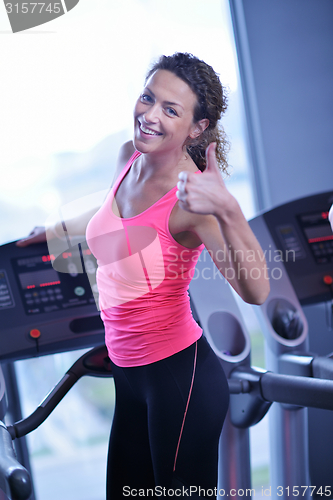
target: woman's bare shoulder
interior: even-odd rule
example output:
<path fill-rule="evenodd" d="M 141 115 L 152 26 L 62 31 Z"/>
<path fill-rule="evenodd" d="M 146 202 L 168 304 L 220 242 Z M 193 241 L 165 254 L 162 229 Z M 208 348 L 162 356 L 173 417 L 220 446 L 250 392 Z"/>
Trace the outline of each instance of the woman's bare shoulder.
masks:
<path fill-rule="evenodd" d="M 116 163 L 114 178 L 112 183 L 113 185 L 115 181 L 118 177 L 122 171 L 124 167 L 135 151 L 135 149 L 132 141 L 128 141 L 122 145 L 119 151 Z"/>
<path fill-rule="evenodd" d="M 117 167 L 123 168 L 126 164 L 135 151 L 135 149 L 132 140 L 128 141 L 122 145 L 119 151 L 117 162 Z"/>

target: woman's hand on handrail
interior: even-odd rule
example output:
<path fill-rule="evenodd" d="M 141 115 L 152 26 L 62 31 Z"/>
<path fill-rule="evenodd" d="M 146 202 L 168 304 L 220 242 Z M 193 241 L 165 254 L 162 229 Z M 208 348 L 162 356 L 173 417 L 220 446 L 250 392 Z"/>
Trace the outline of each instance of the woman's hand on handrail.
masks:
<path fill-rule="evenodd" d="M 44 226 L 36 226 L 29 234 L 27 237 L 21 239 L 16 242 L 16 245 L 20 247 L 25 247 L 32 244 L 35 244 L 48 241 L 47 240 L 46 235 L 46 230 Z"/>

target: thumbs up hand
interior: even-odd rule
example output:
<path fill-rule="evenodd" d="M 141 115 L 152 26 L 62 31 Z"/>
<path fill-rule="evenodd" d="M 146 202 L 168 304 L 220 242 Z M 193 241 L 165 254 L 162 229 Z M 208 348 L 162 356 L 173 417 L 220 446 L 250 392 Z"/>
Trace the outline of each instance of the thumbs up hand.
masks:
<path fill-rule="evenodd" d="M 189 224 L 186 229 L 196 234 L 200 240 L 205 246 L 217 267 L 244 301 L 254 304 L 262 304 L 266 299 L 269 293 L 269 282 L 267 272 L 267 267 L 264 254 L 257 240 L 243 214 L 237 201 L 226 188 L 218 167 L 215 152 L 217 144 L 211 143 L 206 150 L 206 169 L 202 174 L 186 171 L 180 172 L 179 177 L 177 196 L 179 200 L 179 206 L 186 211 L 199 215 L 191 216 Z M 228 277 L 231 268 L 233 275 Z M 223 257 L 222 262 L 220 256 L 221 250 Z M 250 255 L 250 260 L 246 257 Z"/>
<path fill-rule="evenodd" d="M 178 190 L 176 194 L 179 200 L 179 204 L 181 208 L 187 211 L 200 214 L 211 214 L 216 215 L 228 206 L 228 202 L 231 200 L 232 196 L 227 189 L 221 175 L 217 162 L 215 154 L 216 147 L 216 143 L 211 143 L 206 150 L 206 170 L 201 174 L 196 174 L 192 172 L 184 171 L 180 172 L 179 177 L 179 181 L 177 184 Z"/>

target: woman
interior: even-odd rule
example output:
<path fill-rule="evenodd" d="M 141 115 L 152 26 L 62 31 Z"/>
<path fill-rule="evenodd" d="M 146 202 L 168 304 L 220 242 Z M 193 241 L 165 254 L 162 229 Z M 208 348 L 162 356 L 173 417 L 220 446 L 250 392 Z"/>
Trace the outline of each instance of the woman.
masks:
<path fill-rule="evenodd" d="M 218 167 L 226 168 L 226 140 L 218 122 L 226 107 L 226 97 L 218 77 L 210 66 L 189 54 L 177 53 L 169 57 L 162 56 L 148 73 L 145 87 L 134 108 L 134 140 L 123 145 L 120 151 L 114 185 L 101 208 L 90 221 L 87 228 L 87 241 L 99 264 L 97 277 L 100 299 L 101 315 L 105 325 L 106 343 L 112 364 L 116 388 L 116 405 L 110 440 L 108 464 L 108 499 L 116 500 L 137 494 L 146 495 L 173 488 L 174 494 L 188 496 L 183 488 L 197 487 L 197 498 L 208 497 L 217 485 L 217 458 L 219 437 L 228 406 L 228 386 L 220 364 L 191 315 L 187 290 L 196 262 L 205 246 L 219 270 L 245 302 L 262 304 L 269 292 L 265 260 L 261 249 L 233 196 L 227 191 Z M 36 229 L 21 245 L 45 238 L 44 230 Z"/>

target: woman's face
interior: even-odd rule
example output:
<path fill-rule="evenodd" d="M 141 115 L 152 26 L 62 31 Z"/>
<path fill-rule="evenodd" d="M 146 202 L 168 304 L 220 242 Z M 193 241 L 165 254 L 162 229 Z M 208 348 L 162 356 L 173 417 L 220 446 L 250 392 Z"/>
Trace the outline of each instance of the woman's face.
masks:
<path fill-rule="evenodd" d="M 182 150 L 185 141 L 189 136 L 193 137 L 199 135 L 198 130 L 198 125 L 193 123 L 193 116 L 194 108 L 197 102 L 197 97 L 187 84 L 171 72 L 166 70 L 158 70 L 149 78 L 143 91 L 136 103 L 134 110 L 134 144 L 136 149 L 142 153 L 163 152 Z"/>

